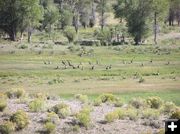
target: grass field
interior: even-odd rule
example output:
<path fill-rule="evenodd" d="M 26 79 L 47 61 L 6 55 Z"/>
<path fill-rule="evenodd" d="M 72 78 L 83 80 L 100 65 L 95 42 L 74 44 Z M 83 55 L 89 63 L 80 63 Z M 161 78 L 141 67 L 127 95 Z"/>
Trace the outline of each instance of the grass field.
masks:
<path fill-rule="evenodd" d="M 110 92 L 122 97 L 126 102 L 133 97 L 161 96 L 165 100 L 171 100 L 180 106 L 180 99 L 179 101 L 180 91 L 180 39 L 175 40 L 170 40 L 164 41 L 159 45 L 153 45 L 135 46 L 129 45 L 100 47 L 62 46 L 55 45 L 53 46 L 35 43 L 28 46 L 29 47 L 21 50 L 22 43 L 2 43 L 0 51 L 0 91 L 4 91 L 16 87 L 23 87 L 30 93 L 39 92 L 43 92 L 54 95 L 60 95 L 66 98 L 78 93 L 86 94 L 91 96 L 91 98 L 105 92 Z M 74 69 L 68 66 L 65 70 L 61 60 L 70 60 L 73 65 L 76 66 L 82 63 L 79 69 L 78 68 Z M 82 51 L 86 51 L 84 55 L 80 56 L 79 55 Z M 110 69 L 105 69 L 109 66 L 113 67 Z"/>

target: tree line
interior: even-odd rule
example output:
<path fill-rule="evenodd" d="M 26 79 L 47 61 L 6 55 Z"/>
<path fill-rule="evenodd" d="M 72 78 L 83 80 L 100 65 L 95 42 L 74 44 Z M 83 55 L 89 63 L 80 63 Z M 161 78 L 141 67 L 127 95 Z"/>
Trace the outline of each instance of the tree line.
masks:
<path fill-rule="evenodd" d="M 99 19 L 99 26 L 103 32 L 108 17 L 107 13 L 111 11 L 115 14 L 115 17 L 121 20 L 125 20 L 127 24 L 128 31 L 134 38 L 135 43 L 138 44 L 147 33 L 149 25 L 152 21 L 154 24 L 154 42 L 157 43 L 156 37 L 157 33 L 157 27 L 159 22 L 163 21 L 171 26 L 173 25 L 176 20 L 180 26 L 180 0 L 114 0 L 115 2 L 113 4 L 113 0 L 0 0 L 0 30 L 9 35 L 10 40 L 15 41 L 17 37 L 17 33 L 20 33 L 21 36 L 23 36 L 23 32 L 27 31 L 28 35 L 28 42 L 32 41 L 31 40 L 32 31 L 35 29 L 41 31 L 45 31 L 51 33 L 53 29 L 61 30 L 65 30 L 67 26 L 73 26 L 77 34 L 80 27 L 94 27 Z M 97 20 L 97 12 L 99 17 Z"/>

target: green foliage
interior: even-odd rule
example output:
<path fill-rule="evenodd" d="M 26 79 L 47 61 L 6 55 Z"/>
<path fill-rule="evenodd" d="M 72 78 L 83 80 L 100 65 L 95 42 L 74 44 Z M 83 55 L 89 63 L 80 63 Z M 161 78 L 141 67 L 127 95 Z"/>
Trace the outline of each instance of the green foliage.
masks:
<path fill-rule="evenodd" d="M 124 119 L 126 116 L 126 110 L 119 108 L 114 111 L 118 114 L 118 118 L 120 119 Z"/>
<path fill-rule="evenodd" d="M 79 111 L 80 112 L 76 114 L 76 117 L 80 125 L 81 125 L 87 128 L 88 127 L 89 127 L 91 121 L 90 114 L 91 109 L 86 107 L 83 108 L 83 109 Z"/>
<path fill-rule="evenodd" d="M 131 120 L 137 120 L 138 118 L 138 114 L 137 110 L 130 108 L 126 110 L 125 115 L 127 117 Z"/>
<path fill-rule="evenodd" d="M 28 48 L 28 46 L 24 44 L 22 45 L 21 46 L 20 44 L 19 49 L 24 49 Z"/>
<path fill-rule="evenodd" d="M 113 94 L 105 93 L 107 94 L 103 94 L 98 97 L 101 99 L 102 103 L 109 102 L 113 102 L 117 99 L 116 98 Z"/>
<path fill-rule="evenodd" d="M 130 103 L 133 107 L 138 109 L 143 108 L 146 106 L 146 103 L 144 99 L 139 98 L 135 98 L 131 100 Z"/>
<path fill-rule="evenodd" d="M 12 89 L 6 92 L 6 94 L 8 97 L 9 98 L 19 98 L 24 95 L 25 91 L 23 88 L 16 88 Z"/>
<path fill-rule="evenodd" d="M 47 134 L 50 134 L 54 132 L 56 128 L 56 125 L 54 123 L 50 122 L 46 122 L 44 125 L 45 131 Z"/>
<path fill-rule="evenodd" d="M 172 119 L 180 119 L 180 109 L 177 109 L 172 113 L 171 118 Z"/>
<path fill-rule="evenodd" d="M 115 107 L 119 107 L 123 106 L 123 103 L 121 99 L 120 98 L 116 98 L 114 102 L 113 103 Z"/>
<path fill-rule="evenodd" d="M 12 0 L 1 0 L 0 3 L 0 29 L 1 29 L 8 34 L 9 34 L 11 40 L 15 41 L 17 32 L 22 31 L 23 31 L 28 27 L 33 27 L 38 25 L 40 20 L 42 19 L 42 8 L 39 4 L 39 0 Z"/>
<path fill-rule="evenodd" d="M 146 100 L 148 105 L 152 108 L 153 108 L 157 109 L 161 107 L 163 103 L 162 99 L 159 97 L 150 97 Z"/>
<path fill-rule="evenodd" d="M 166 102 L 163 104 L 162 111 L 163 112 L 166 114 L 170 114 L 176 110 L 176 105 L 172 102 Z"/>
<path fill-rule="evenodd" d="M 71 25 L 73 18 L 73 14 L 70 9 L 67 8 L 61 11 L 61 15 L 60 20 L 62 30 L 63 29 L 67 26 Z"/>
<path fill-rule="evenodd" d="M 96 98 L 93 103 L 94 106 L 100 106 L 102 104 L 102 100 L 100 98 Z"/>
<path fill-rule="evenodd" d="M 59 118 L 57 114 L 53 112 L 51 112 L 47 114 L 47 119 L 46 120 L 47 122 L 51 122 L 55 124 L 59 122 Z"/>
<path fill-rule="evenodd" d="M 67 27 L 64 31 L 64 36 L 68 39 L 69 43 L 75 42 L 74 41 L 76 37 L 76 32 L 73 28 L 69 27 Z"/>
<path fill-rule="evenodd" d="M 105 115 L 105 121 L 109 123 L 114 121 L 118 119 L 119 118 L 118 113 L 119 112 L 114 111 L 112 112 L 110 112 Z"/>
<path fill-rule="evenodd" d="M 111 35 L 112 37 L 111 32 L 109 28 L 104 28 L 103 32 L 102 30 L 95 30 L 94 35 L 97 39 L 101 41 L 101 44 L 102 46 L 106 46 L 110 44 L 111 42 Z"/>
<path fill-rule="evenodd" d="M 83 103 L 89 102 L 88 101 L 88 96 L 86 95 L 79 94 L 75 95 L 75 98 Z"/>
<path fill-rule="evenodd" d="M 55 105 L 51 110 L 56 113 L 59 117 L 60 118 L 66 118 L 69 114 L 70 116 L 71 109 L 70 111 L 70 107 L 66 104 L 64 103 L 60 103 L 60 104 Z"/>
<path fill-rule="evenodd" d="M 2 124 L 0 124 L 0 133 L 3 134 L 10 134 L 15 130 L 15 126 L 14 123 L 13 123 L 9 121 L 6 121 Z"/>
<path fill-rule="evenodd" d="M 7 99 L 6 95 L 5 95 L 1 93 L 0 94 L 0 112 L 2 112 L 7 106 Z"/>
<path fill-rule="evenodd" d="M 38 98 L 36 99 L 35 99 L 29 103 L 29 107 L 31 111 L 36 112 L 42 111 L 44 108 L 45 104 L 43 99 L 39 98 Z"/>
<path fill-rule="evenodd" d="M 22 110 L 19 110 L 11 116 L 10 120 L 14 123 L 16 124 L 16 129 L 19 130 L 24 128 L 29 124 L 29 120 L 28 116 L 26 112 Z"/>
<path fill-rule="evenodd" d="M 158 110 L 152 109 L 147 109 L 143 110 L 142 114 L 142 118 L 149 119 L 158 119 L 160 115 L 160 112 Z"/>

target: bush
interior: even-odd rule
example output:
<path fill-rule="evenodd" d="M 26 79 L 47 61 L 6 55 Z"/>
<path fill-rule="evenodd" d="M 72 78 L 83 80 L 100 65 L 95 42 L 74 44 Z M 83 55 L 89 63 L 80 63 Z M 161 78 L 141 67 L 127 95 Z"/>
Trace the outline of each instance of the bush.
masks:
<path fill-rule="evenodd" d="M 5 95 L 1 93 L 0 94 L 0 112 L 2 112 L 7 106 L 7 99 L 6 95 Z"/>
<path fill-rule="evenodd" d="M 94 106 L 100 106 L 102 104 L 102 100 L 100 98 L 96 98 L 93 103 Z"/>
<path fill-rule="evenodd" d="M 0 133 L 4 134 L 8 134 L 12 133 L 15 129 L 15 127 L 14 123 L 10 122 L 11 121 L 8 121 L 4 122 L 4 123 L 0 125 Z"/>
<path fill-rule="evenodd" d="M 56 127 L 56 125 L 51 122 L 46 122 L 44 126 L 45 130 L 46 133 L 49 134 L 53 133 L 55 131 Z"/>
<path fill-rule="evenodd" d="M 29 119 L 27 114 L 25 114 L 27 113 L 21 110 L 18 111 L 11 116 L 10 119 L 12 122 L 16 124 L 16 129 L 19 130 L 25 128 L 29 123 Z"/>
<path fill-rule="evenodd" d="M 163 128 L 161 129 L 159 129 L 157 133 L 158 134 L 165 134 L 165 129 Z"/>
<path fill-rule="evenodd" d="M 62 103 L 55 105 L 52 109 L 52 111 L 56 113 L 59 117 L 60 118 L 64 118 L 68 116 L 68 114 L 69 116 L 71 111 L 70 108 L 67 104 L 63 103 Z"/>
<path fill-rule="evenodd" d="M 19 48 L 20 49 L 24 49 L 28 48 L 28 46 L 23 44 L 24 45 L 20 45 Z"/>
<path fill-rule="evenodd" d="M 158 109 L 159 108 L 162 106 L 163 102 L 161 99 L 162 98 L 156 97 L 149 97 L 147 100 L 147 104 L 152 108 Z"/>
<path fill-rule="evenodd" d="M 101 45 L 104 46 L 106 46 L 110 44 L 111 42 L 111 32 L 109 28 L 105 28 L 102 32 L 102 30 L 97 30 L 94 32 L 94 36 L 98 39 L 96 40 L 100 40 L 101 41 Z"/>
<path fill-rule="evenodd" d="M 162 110 L 165 114 L 169 114 L 175 111 L 176 107 L 176 105 L 172 102 L 165 102 L 165 104 L 163 106 Z"/>
<path fill-rule="evenodd" d="M 142 114 L 142 118 L 149 119 L 158 119 L 160 115 L 159 111 L 152 109 L 147 109 L 143 111 Z"/>
<path fill-rule="evenodd" d="M 32 112 L 38 112 L 43 110 L 44 108 L 44 101 L 45 100 L 41 99 L 38 98 L 34 100 L 29 103 L 29 107 Z"/>
<path fill-rule="evenodd" d="M 134 109 L 127 109 L 125 112 L 125 116 L 129 118 L 131 120 L 137 120 L 138 118 L 138 114 L 136 110 Z"/>
<path fill-rule="evenodd" d="M 6 94 L 8 97 L 9 98 L 19 98 L 24 95 L 25 92 L 23 88 L 17 88 L 10 90 L 6 92 Z"/>
<path fill-rule="evenodd" d="M 101 44 L 99 40 L 79 40 L 81 41 L 76 42 L 82 46 L 91 46 L 95 45 L 96 46 L 100 46 Z"/>
<path fill-rule="evenodd" d="M 119 107 L 123 106 L 123 103 L 121 99 L 119 98 L 118 98 L 114 101 L 114 105 L 115 107 Z"/>
<path fill-rule="evenodd" d="M 80 112 L 76 114 L 76 117 L 79 122 L 79 124 L 87 128 L 90 124 L 91 120 L 90 117 L 90 113 L 91 109 L 89 108 L 84 107 L 83 109 L 79 111 Z"/>
<path fill-rule="evenodd" d="M 103 94 L 99 96 L 99 97 L 103 103 L 108 102 L 113 102 L 117 99 L 116 98 L 113 94 L 106 93 L 108 94 Z"/>
<path fill-rule="evenodd" d="M 78 94 L 74 96 L 76 97 L 75 98 L 82 102 L 83 103 L 87 102 L 88 100 L 88 99 L 87 95 Z"/>
<path fill-rule="evenodd" d="M 46 122 L 51 122 L 55 124 L 59 122 L 59 118 L 57 114 L 53 112 L 51 112 L 47 114 L 47 117 Z"/>
<path fill-rule="evenodd" d="M 124 118 L 126 115 L 126 111 L 120 108 L 116 109 L 115 111 L 118 115 L 119 120 L 120 119 L 124 119 Z"/>
<path fill-rule="evenodd" d="M 133 107 L 138 109 L 141 108 L 145 107 L 145 100 L 144 100 L 140 98 L 135 98 L 131 100 L 130 103 Z"/>
<path fill-rule="evenodd" d="M 172 113 L 171 118 L 172 119 L 180 119 L 180 109 L 177 109 Z"/>
<path fill-rule="evenodd" d="M 69 43 L 75 42 L 74 41 L 76 37 L 76 33 L 74 29 L 74 28 L 67 27 L 64 32 L 64 36 L 68 39 Z"/>
<path fill-rule="evenodd" d="M 118 113 L 115 111 L 111 112 L 110 112 L 105 115 L 105 121 L 109 123 L 114 121 L 115 120 L 119 118 Z"/>

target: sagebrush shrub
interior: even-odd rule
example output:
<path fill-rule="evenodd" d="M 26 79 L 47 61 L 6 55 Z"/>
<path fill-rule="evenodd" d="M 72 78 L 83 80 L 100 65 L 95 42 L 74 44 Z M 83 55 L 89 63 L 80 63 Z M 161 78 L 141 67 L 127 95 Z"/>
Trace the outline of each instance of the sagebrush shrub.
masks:
<path fill-rule="evenodd" d="M 47 114 L 47 117 L 46 122 L 51 122 L 55 124 L 59 122 L 59 117 L 56 113 L 52 112 L 51 112 Z"/>
<path fill-rule="evenodd" d="M 102 100 L 100 98 L 96 98 L 93 103 L 94 106 L 100 106 L 102 104 Z"/>
<path fill-rule="evenodd" d="M 86 103 L 88 100 L 88 96 L 86 95 L 79 94 L 75 95 L 75 98 L 83 103 Z"/>
<path fill-rule="evenodd" d="M 119 108 L 114 111 L 118 114 L 118 116 L 119 119 L 124 119 L 124 118 L 126 115 L 126 110 Z"/>
<path fill-rule="evenodd" d="M 35 99 L 29 103 L 29 107 L 32 112 L 38 112 L 43 110 L 44 108 L 45 103 L 43 99 L 36 98 L 38 99 Z"/>
<path fill-rule="evenodd" d="M 54 132 L 56 128 L 56 125 L 54 123 L 50 122 L 46 122 L 44 125 L 45 130 L 46 134 L 50 134 Z"/>
<path fill-rule="evenodd" d="M 0 112 L 2 112 L 7 106 L 7 97 L 3 94 L 0 93 Z"/>
<path fill-rule="evenodd" d="M 15 129 L 15 124 L 9 121 L 6 121 L 2 124 L 0 124 L 0 133 L 3 134 L 11 134 Z"/>
<path fill-rule="evenodd" d="M 180 109 L 177 109 L 172 113 L 171 118 L 172 119 L 180 119 Z"/>
<path fill-rule="evenodd" d="M 99 97 L 103 103 L 108 102 L 113 102 L 117 99 L 116 98 L 113 94 L 105 93 L 107 94 L 103 94 L 99 96 Z"/>
<path fill-rule="evenodd" d="M 86 107 L 83 108 L 83 109 L 79 111 L 80 112 L 76 114 L 76 119 L 78 120 L 79 124 L 87 128 L 88 127 L 89 127 L 91 121 L 90 114 L 91 109 Z"/>
<path fill-rule="evenodd" d="M 114 102 L 114 106 L 116 107 L 120 107 L 123 106 L 123 103 L 121 99 L 120 98 L 116 98 Z"/>
<path fill-rule="evenodd" d="M 64 31 L 64 36 L 68 39 L 69 43 L 74 42 L 74 41 L 76 37 L 76 33 L 74 29 L 69 27 L 67 27 Z"/>
<path fill-rule="evenodd" d="M 130 108 L 126 110 L 125 115 L 127 117 L 131 120 L 137 120 L 138 118 L 138 114 L 137 110 L 133 109 L 130 109 Z"/>
<path fill-rule="evenodd" d="M 176 107 L 176 105 L 172 102 L 165 102 L 162 108 L 162 112 L 166 114 L 170 114 L 175 111 Z"/>
<path fill-rule="evenodd" d="M 142 118 L 149 119 L 158 119 L 160 115 L 160 112 L 158 110 L 152 109 L 147 109 L 143 110 L 142 114 Z"/>
<path fill-rule="evenodd" d="M 114 121 L 118 119 L 119 117 L 117 112 L 115 111 L 111 112 L 110 112 L 105 115 L 105 121 L 109 123 Z"/>
<path fill-rule="evenodd" d="M 145 105 L 145 100 L 144 100 L 140 98 L 135 98 L 131 100 L 130 103 L 133 107 L 138 109 L 141 108 L 145 107 L 146 103 Z"/>
<path fill-rule="evenodd" d="M 23 88 L 16 88 L 12 89 L 6 92 L 6 94 L 8 97 L 9 98 L 19 98 L 24 95 L 25 91 Z"/>
<path fill-rule="evenodd" d="M 70 116 L 71 111 L 70 107 L 66 104 L 65 103 L 61 103 L 56 105 L 51 109 L 51 110 L 56 113 L 59 117 L 60 118 L 66 118 L 69 114 Z"/>
<path fill-rule="evenodd" d="M 161 107 L 163 103 L 162 99 L 159 97 L 149 97 L 147 100 L 147 104 L 152 108 L 153 108 L 157 109 Z"/>
<path fill-rule="evenodd" d="M 16 112 L 10 117 L 10 119 L 14 124 L 15 122 L 16 128 L 17 130 L 25 128 L 29 123 L 29 119 L 27 113 L 25 111 L 21 110 L 20 110 Z"/>

